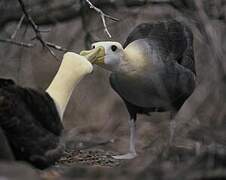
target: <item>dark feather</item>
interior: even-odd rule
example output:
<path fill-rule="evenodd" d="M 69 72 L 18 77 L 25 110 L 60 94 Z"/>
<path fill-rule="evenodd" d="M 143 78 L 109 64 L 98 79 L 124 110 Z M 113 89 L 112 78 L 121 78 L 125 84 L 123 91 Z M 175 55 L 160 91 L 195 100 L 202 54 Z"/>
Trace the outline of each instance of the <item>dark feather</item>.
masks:
<path fill-rule="evenodd" d="M 1 88 L 13 85 L 15 84 L 13 80 L 9 79 L 0 79 L 0 88 Z"/>
<path fill-rule="evenodd" d="M 0 140 L 1 144 L 0 149 L 0 159 L 3 160 L 8 160 L 6 161 L 12 160 L 14 159 L 11 149 L 8 143 L 8 141 L 2 129 L 0 127 Z"/>
<path fill-rule="evenodd" d="M 145 71 L 137 76 L 128 76 L 124 73 L 113 72 L 110 77 L 110 82 L 112 87 L 121 97 L 124 101 L 131 116 L 135 118 L 137 113 L 146 114 L 149 112 L 160 111 L 165 111 L 169 110 L 173 111 L 178 110 L 193 91 L 195 87 L 195 82 L 194 78 L 195 74 L 195 65 L 193 51 L 193 39 L 192 32 L 183 24 L 175 20 L 170 20 L 166 21 L 162 21 L 154 23 L 145 23 L 137 26 L 129 35 L 124 45 L 124 49 L 131 43 L 139 42 L 135 40 L 140 40 L 148 44 L 148 51 L 156 53 L 156 56 L 148 58 L 151 60 L 156 57 L 155 62 L 163 62 L 165 66 L 156 66 L 156 68 L 151 68 L 149 73 L 146 67 Z M 142 49 L 138 51 L 142 53 Z M 153 53 L 149 53 L 150 57 Z M 147 49 L 143 51 L 147 52 Z M 135 60 L 139 62 L 139 59 Z"/>
<path fill-rule="evenodd" d="M 124 48 L 134 41 L 140 39 L 144 39 L 154 47 L 161 59 L 166 60 L 171 59 L 175 60 L 180 64 L 189 69 L 195 73 L 195 65 L 193 51 L 193 36 L 191 31 L 188 27 L 181 23 L 175 20 L 164 20 L 166 21 L 161 21 L 150 23 L 144 23 L 137 26 L 129 35 L 125 43 L 124 44 Z"/>
<path fill-rule="evenodd" d="M 60 136 L 63 130 L 63 126 L 61 122 L 54 103 L 48 94 L 44 92 L 38 92 L 31 89 L 20 87 L 14 84 L 6 86 L 2 86 L 0 89 L 0 125 L 4 131 L 14 154 L 16 159 L 29 161 L 34 165 L 40 168 L 46 167 L 50 165 L 56 161 L 60 156 L 64 147 L 60 143 Z M 2 79 L 0 82 L 4 82 Z"/>

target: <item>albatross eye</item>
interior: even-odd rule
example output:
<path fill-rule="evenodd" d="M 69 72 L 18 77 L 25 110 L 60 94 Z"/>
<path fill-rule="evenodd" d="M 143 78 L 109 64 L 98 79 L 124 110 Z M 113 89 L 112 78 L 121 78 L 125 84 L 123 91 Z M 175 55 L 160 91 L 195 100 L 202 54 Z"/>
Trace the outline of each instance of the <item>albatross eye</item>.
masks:
<path fill-rule="evenodd" d="M 112 44 L 111 49 L 113 52 L 117 50 L 117 46 L 113 45 Z"/>
<path fill-rule="evenodd" d="M 92 48 L 95 49 L 95 45 L 92 45 Z"/>

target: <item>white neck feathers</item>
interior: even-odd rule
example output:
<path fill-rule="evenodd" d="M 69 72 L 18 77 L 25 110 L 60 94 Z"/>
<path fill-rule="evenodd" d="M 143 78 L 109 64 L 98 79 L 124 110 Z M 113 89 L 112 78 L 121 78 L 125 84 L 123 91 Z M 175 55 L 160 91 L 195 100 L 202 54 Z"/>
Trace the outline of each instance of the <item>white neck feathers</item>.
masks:
<path fill-rule="evenodd" d="M 74 53 L 69 52 L 64 55 L 62 62 L 58 71 L 50 85 L 47 89 L 46 91 L 51 97 L 54 101 L 60 117 L 62 121 L 65 109 L 72 94 L 74 88 L 85 75 L 91 73 L 93 69 L 93 68 L 92 64 L 88 61 L 87 61 L 85 57 L 79 55 Z"/>

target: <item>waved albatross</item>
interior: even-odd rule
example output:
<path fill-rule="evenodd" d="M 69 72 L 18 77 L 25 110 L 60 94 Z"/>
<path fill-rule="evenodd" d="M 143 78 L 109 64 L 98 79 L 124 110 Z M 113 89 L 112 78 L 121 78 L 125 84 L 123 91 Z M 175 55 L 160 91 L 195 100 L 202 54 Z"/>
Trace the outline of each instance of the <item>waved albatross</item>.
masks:
<path fill-rule="evenodd" d="M 63 128 L 62 121 L 64 112 L 74 88 L 84 76 L 92 72 L 93 68 L 92 64 L 88 60 L 92 61 L 98 50 L 95 52 L 86 57 L 86 58 L 75 53 L 69 52 L 64 55 L 62 62 L 58 71 L 50 85 L 44 92 L 19 86 L 9 79 L 0 79 L 0 128 L 4 133 L 7 139 L 15 157 L 18 160 L 24 160 L 29 162 L 39 168 L 44 168 L 49 166 L 55 162 L 62 154 L 64 147 L 60 142 L 60 138 Z M 1 150 L 5 150 L 2 147 Z"/>
<path fill-rule="evenodd" d="M 149 112 L 162 112 L 167 111 L 176 112 L 183 104 L 193 91 L 195 87 L 195 65 L 193 51 L 193 37 L 192 33 L 187 26 L 175 20 L 169 20 L 161 21 L 150 23 L 144 23 L 137 26 L 129 35 L 123 46 L 117 42 L 106 41 L 94 43 L 92 46 L 94 50 L 97 48 L 101 48 L 94 63 L 112 72 L 110 76 L 110 82 L 111 86 L 119 95 L 124 101 L 130 116 L 129 123 L 130 131 L 129 152 L 124 155 L 113 156 L 117 159 L 131 159 L 137 156 L 135 148 L 135 122 L 137 118 L 137 114 L 149 114 Z M 80 55 L 86 55 L 94 51 L 92 50 L 88 51 L 82 51 Z"/>

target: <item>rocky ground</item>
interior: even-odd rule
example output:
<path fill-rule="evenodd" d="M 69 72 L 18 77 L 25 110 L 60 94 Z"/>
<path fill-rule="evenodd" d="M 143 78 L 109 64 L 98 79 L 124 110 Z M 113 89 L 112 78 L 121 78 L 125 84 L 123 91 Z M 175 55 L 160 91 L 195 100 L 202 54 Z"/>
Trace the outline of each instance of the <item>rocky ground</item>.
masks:
<path fill-rule="evenodd" d="M 77 140 L 73 142 L 70 140 L 66 145 L 66 149 L 64 154 L 58 162 L 53 166 L 44 170 L 33 169 L 30 165 L 17 163 L 0 163 L 0 179 L 3 180 L 7 179 L 11 180 L 18 179 L 51 180 L 92 179 L 141 179 L 166 180 L 183 179 L 187 180 L 206 179 L 222 179 L 226 178 L 226 147 L 224 144 L 214 143 L 210 143 L 206 145 L 187 139 L 178 139 L 178 141 L 170 146 L 166 141 L 167 138 L 161 137 L 154 141 L 141 152 L 138 157 L 132 160 L 115 160 L 111 156 L 119 153 L 111 150 L 111 147 L 115 145 L 113 140 L 108 141 L 96 140 Z M 194 132 L 192 136 L 196 136 L 197 132 Z M 205 138 L 209 141 L 211 139 L 206 136 Z M 216 134 L 221 133 L 219 129 Z M 199 130 L 198 132 L 204 133 Z M 223 142 L 221 138 L 220 142 Z"/>
<path fill-rule="evenodd" d="M 224 137 L 224 126 L 208 132 L 208 128 L 198 129 L 195 131 L 190 132 L 190 138 L 177 137 L 173 143 L 169 146 L 169 134 L 160 129 L 154 132 L 159 132 L 157 137 L 152 140 L 150 144 L 146 144 L 145 138 L 140 138 L 140 141 L 143 141 L 143 147 L 141 152 L 140 147 L 142 144 L 138 143 L 138 149 L 139 153 L 138 157 L 132 160 L 116 160 L 112 158 L 112 155 L 119 154 L 120 148 L 124 142 L 117 142 L 117 139 L 103 140 L 103 138 L 91 137 L 89 134 L 80 136 L 77 134 L 75 139 L 70 133 L 65 136 L 66 146 L 65 152 L 59 161 L 53 166 L 43 170 L 36 169 L 25 163 L 13 162 L 0 162 L 0 180 L 61 180 L 82 179 L 86 180 L 101 179 L 115 179 L 170 180 L 189 180 L 206 179 L 211 180 L 222 179 L 226 179 L 226 140 Z"/>

